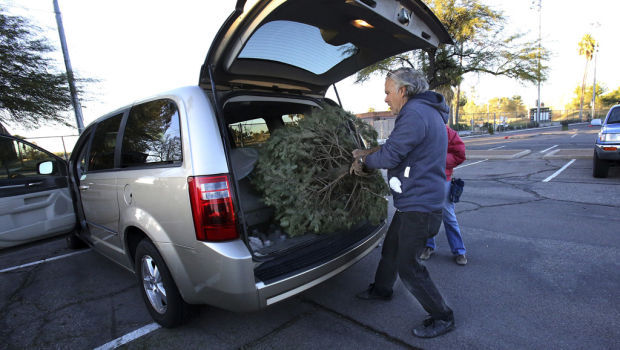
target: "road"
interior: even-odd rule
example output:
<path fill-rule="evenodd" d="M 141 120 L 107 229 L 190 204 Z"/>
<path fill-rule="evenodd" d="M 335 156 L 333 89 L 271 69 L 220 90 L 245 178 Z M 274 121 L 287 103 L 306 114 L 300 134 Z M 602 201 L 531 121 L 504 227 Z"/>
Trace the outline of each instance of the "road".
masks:
<path fill-rule="evenodd" d="M 92 349 L 97 347 L 139 349 L 336 349 L 448 349 L 617 349 L 620 343 L 620 216 L 620 168 L 612 169 L 606 179 L 593 179 L 591 156 L 596 130 L 585 125 L 573 125 L 568 132 L 553 128 L 465 138 L 469 159 L 455 170 L 455 176 L 465 179 L 465 191 L 455 209 L 463 232 L 469 262 L 465 267 L 453 263 L 442 228 L 437 238 L 438 250 L 426 264 L 434 280 L 455 312 L 457 327 L 455 331 L 435 339 L 416 339 L 410 330 L 425 318 L 425 313 L 398 281 L 391 302 L 357 300 L 354 296 L 371 282 L 380 252 L 378 248 L 348 270 L 302 294 L 259 312 L 238 314 L 207 306 L 198 307 L 189 323 L 173 330 L 156 328 L 143 305 L 135 279 L 131 274 L 90 250 L 72 251 L 66 249 L 60 237 L 0 252 L 0 349 Z M 27 266 L 23 265 L 54 257 L 58 259 Z"/>

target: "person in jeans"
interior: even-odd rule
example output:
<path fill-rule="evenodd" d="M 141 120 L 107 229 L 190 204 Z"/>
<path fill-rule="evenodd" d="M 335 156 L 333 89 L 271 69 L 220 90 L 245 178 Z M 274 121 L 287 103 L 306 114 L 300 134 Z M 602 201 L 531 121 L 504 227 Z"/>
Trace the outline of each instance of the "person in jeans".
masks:
<path fill-rule="evenodd" d="M 397 116 L 394 128 L 385 144 L 372 150 L 354 150 L 352 168 L 357 174 L 356 168 L 388 169 L 388 178 L 396 210 L 383 243 L 381 258 L 376 271 L 373 283 L 365 290 L 355 295 L 362 300 L 390 300 L 398 276 L 407 289 L 418 301 L 430 317 L 413 329 L 413 335 L 430 339 L 455 329 L 454 313 L 448 306 L 430 276 L 428 271 L 418 258 L 428 239 L 437 234 L 441 225 L 444 200 L 446 195 L 445 178 L 446 151 L 448 142 L 445 127 L 449 109 L 442 95 L 428 90 L 428 83 L 421 72 L 406 68 L 401 68 L 388 73 L 385 83 L 386 102 Z"/>
<path fill-rule="evenodd" d="M 454 168 L 462 163 L 466 159 L 465 152 L 465 146 L 458 133 L 446 125 L 448 140 L 448 146 L 445 172 L 447 181 L 445 185 L 447 193 L 443 211 L 443 221 L 445 233 L 455 261 L 459 265 L 467 265 L 466 250 L 461 234 L 460 229 L 455 213 L 455 203 L 449 199 L 451 180 Z M 426 246 L 419 259 L 425 260 L 429 259 L 436 247 L 435 238 L 433 237 L 428 239 Z"/>

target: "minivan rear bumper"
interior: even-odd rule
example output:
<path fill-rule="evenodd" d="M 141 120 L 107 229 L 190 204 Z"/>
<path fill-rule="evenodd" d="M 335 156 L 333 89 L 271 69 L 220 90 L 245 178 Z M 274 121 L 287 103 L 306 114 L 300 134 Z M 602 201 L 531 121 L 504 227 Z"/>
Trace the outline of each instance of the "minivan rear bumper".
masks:
<path fill-rule="evenodd" d="M 304 271 L 284 279 L 267 284 L 260 282 L 256 283 L 259 298 L 260 308 L 268 306 L 307 290 L 332 277 L 343 271 L 371 252 L 378 244 L 387 231 L 387 224 L 385 223 L 377 227 L 367 238 L 345 253 L 333 259 L 313 268 Z"/>
<path fill-rule="evenodd" d="M 167 244 L 159 247 L 169 267 L 182 267 L 171 271 L 179 290 L 185 301 L 191 304 L 208 304 L 232 311 L 241 312 L 256 311 L 302 292 L 340 273 L 368 254 L 376 247 L 387 230 L 387 224 L 383 223 L 363 240 L 344 253 L 319 265 L 280 280 L 276 280 L 268 284 L 256 280 L 254 273 L 255 263 L 242 241 L 219 243 L 207 243 L 201 242 L 193 249 Z"/>

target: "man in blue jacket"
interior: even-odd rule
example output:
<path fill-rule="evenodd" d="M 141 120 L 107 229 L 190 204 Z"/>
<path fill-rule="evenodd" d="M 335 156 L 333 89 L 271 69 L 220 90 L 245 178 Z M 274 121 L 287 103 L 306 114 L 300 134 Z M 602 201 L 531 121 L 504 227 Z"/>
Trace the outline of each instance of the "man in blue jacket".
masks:
<path fill-rule="evenodd" d="M 396 210 L 384 241 L 381 259 L 377 268 L 374 281 L 367 290 L 357 294 L 358 298 L 369 300 L 391 300 L 393 286 L 398 275 L 406 287 L 417 299 L 430 316 L 419 326 L 413 329 L 414 336 L 430 338 L 450 332 L 455 326 L 453 313 L 444 300 L 419 257 L 425 247 L 427 239 L 436 235 L 440 228 L 445 197 L 445 171 L 447 147 L 447 135 L 445 127 L 449 110 L 442 95 L 428 90 L 428 83 L 421 72 L 406 68 L 400 68 L 388 73 L 385 83 L 385 101 L 397 116 L 394 128 L 384 145 L 374 150 L 353 150 L 354 168 L 363 166 L 375 169 L 388 169 L 388 178 Z"/>

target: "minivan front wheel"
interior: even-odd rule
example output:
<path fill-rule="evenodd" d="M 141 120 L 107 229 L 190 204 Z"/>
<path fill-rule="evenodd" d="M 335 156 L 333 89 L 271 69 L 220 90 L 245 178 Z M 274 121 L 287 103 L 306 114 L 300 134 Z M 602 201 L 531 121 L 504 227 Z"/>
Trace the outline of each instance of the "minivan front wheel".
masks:
<path fill-rule="evenodd" d="M 135 271 L 140 287 L 141 294 L 148 310 L 154 320 L 158 323 L 167 328 L 171 328 L 181 324 L 185 321 L 187 314 L 188 306 L 182 298 L 163 259 L 155 247 L 149 240 L 143 239 L 137 246 L 135 257 Z"/>

